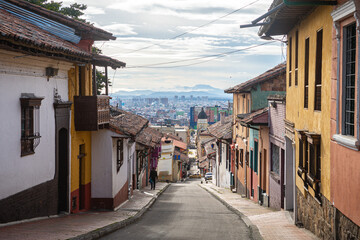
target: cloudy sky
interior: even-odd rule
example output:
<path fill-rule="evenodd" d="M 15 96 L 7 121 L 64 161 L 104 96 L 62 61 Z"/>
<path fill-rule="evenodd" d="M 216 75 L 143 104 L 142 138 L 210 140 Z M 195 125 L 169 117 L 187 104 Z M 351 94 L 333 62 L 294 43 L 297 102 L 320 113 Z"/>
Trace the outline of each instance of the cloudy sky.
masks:
<path fill-rule="evenodd" d="M 261 40 L 257 35 L 258 28 L 239 29 L 239 25 L 248 23 L 266 12 L 272 1 L 268 0 L 230 0 L 224 1 L 212 0 L 76 0 L 77 3 L 85 3 L 88 7 L 85 18 L 96 26 L 111 32 L 118 38 L 114 41 L 104 42 L 96 42 L 96 46 L 103 50 L 103 54 L 126 62 L 127 68 L 110 71 L 109 76 L 113 82 L 112 92 L 128 89 L 145 89 L 158 90 L 179 89 L 183 86 L 192 86 L 198 84 L 206 84 L 219 88 L 224 89 L 240 83 L 258 75 L 281 62 L 284 61 L 285 47 L 280 42 L 276 42 L 242 51 L 220 58 L 203 58 L 209 56 L 244 49 L 264 43 L 269 43 L 269 41 Z M 196 28 L 219 18 L 221 19 L 201 28 Z M 242 9 L 226 17 L 221 17 L 235 10 Z M 64 0 L 64 5 L 74 2 L 73 0 Z M 176 38 L 175 37 L 185 32 L 189 33 Z M 175 62 L 169 65 L 161 63 Z"/>

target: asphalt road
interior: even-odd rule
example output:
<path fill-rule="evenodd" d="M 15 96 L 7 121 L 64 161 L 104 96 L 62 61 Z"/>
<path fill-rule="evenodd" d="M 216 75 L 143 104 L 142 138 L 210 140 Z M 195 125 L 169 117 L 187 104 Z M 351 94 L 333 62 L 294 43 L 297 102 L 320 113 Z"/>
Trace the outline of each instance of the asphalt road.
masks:
<path fill-rule="evenodd" d="M 135 239 L 199 239 L 209 240 L 214 239 L 218 240 L 239 239 L 250 239 L 250 232 L 243 221 L 240 218 L 198 185 L 200 180 L 190 180 L 184 183 L 174 183 L 159 197 L 155 203 L 144 215 L 139 221 L 102 238 L 103 239 L 124 239 L 128 240 Z"/>

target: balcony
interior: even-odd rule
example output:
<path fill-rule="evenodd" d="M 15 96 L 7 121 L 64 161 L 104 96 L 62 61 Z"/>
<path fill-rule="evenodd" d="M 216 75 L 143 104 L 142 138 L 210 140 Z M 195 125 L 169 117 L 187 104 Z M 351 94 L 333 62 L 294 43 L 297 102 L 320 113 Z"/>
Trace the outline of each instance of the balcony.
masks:
<path fill-rule="evenodd" d="M 75 126 L 76 131 L 96 131 L 100 129 L 108 127 L 110 119 L 110 107 L 109 103 L 110 97 L 106 95 L 100 95 L 96 96 L 74 96 Z"/>

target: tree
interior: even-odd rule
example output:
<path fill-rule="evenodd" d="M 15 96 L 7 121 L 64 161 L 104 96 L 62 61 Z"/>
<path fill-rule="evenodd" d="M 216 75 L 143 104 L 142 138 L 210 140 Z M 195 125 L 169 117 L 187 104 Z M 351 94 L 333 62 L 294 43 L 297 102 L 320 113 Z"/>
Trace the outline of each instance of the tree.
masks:
<path fill-rule="evenodd" d="M 74 3 L 72 4 L 68 7 L 64 7 L 62 6 L 63 2 L 57 2 L 45 0 L 26 0 L 29 2 L 43 7 L 49 10 L 50 10 L 61 13 L 74 19 L 79 20 L 85 23 L 85 19 L 80 18 L 84 13 L 83 11 L 87 9 L 87 5 L 83 4 Z"/>
<path fill-rule="evenodd" d="M 64 7 L 62 6 L 63 2 L 57 2 L 45 0 L 25 0 L 27 1 L 34 4 L 41 6 L 49 10 L 55 11 L 72 18 L 86 23 L 86 19 L 79 18 L 84 15 L 83 11 L 87 9 L 87 5 L 83 4 L 74 3 L 72 4 L 68 7 Z M 106 79 L 104 73 L 98 70 L 96 70 L 96 72 L 97 94 L 101 94 L 101 90 L 105 87 Z M 99 54 L 103 53 L 102 52 L 99 48 L 93 47 L 92 49 L 92 53 Z M 110 82 L 108 78 L 108 82 L 110 85 Z"/>

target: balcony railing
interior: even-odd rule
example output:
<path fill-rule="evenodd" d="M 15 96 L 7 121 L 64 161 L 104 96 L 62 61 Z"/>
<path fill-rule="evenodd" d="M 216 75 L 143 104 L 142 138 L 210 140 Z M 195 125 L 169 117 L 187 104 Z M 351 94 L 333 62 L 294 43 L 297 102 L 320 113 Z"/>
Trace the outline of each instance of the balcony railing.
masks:
<path fill-rule="evenodd" d="M 110 97 L 106 95 L 100 95 L 96 96 L 74 96 L 75 120 L 75 127 L 76 131 L 97 131 L 97 130 L 108 126 L 110 119 L 110 107 L 109 103 Z"/>

